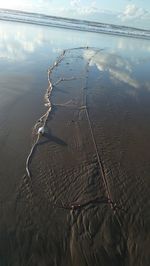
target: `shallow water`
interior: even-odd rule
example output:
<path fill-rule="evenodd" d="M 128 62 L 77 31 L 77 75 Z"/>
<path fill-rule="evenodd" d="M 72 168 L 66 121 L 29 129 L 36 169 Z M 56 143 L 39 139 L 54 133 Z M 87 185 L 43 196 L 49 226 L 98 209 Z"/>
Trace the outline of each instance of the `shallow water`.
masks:
<path fill-rule="evenodd" d="M 149 242 L 148 230 L 149 226 L 149 135 L 150 131 L 149 124 L 150 80 L 148 71 L 150 62 L 150 47 L 148 41 L 139 40 L 86 33 L 74 32 L 63 30 L 13 24 L 1 23 L 1 56 L 0 65 L 2 70 L 0 76 L 0 115 L 1 131 L 0 135 L 1 155 L 0 165 L 1 197 L 1 210 L 2 216 L 0 229 L 1 233 L 0 247 L 1 251 L 1 265 L 111 265 L 149 265 L 149 256 L 148 252 Z M 31 178 L 26 174 L 26 159 L 37 136 L 32 136 L 32 130 L 37 120 L 48 110 L 44 105 L 44 95 L 48 87 L 47 74 L 48 67 L 52 66 L 63 49 L 82 46 L 97 47 L 66 51 L 61 62 L 57 65 L 50 74 L 50 82 L 54 85 L 50 99 L 52 106 L 52 110 L 46 122 L 46 134 L 40 139 L 29 164 Z M 77 206 L 77 210 L 72 210 L 72 206 Z M 118 208 L 114 209 L 115 202 Z"/>

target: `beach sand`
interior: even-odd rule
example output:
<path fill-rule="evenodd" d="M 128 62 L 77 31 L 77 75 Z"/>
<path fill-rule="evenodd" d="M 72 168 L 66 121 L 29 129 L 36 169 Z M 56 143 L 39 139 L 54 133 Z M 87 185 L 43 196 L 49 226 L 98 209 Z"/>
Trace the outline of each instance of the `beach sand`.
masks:
<path fill-rule="evenodd" d="M 150 205 L 150 180 L 149 176 L 150 170 L 150 146 L 149 142 L 150 130 L 150 110 L 149 106 L 150 96 L 148 92 L 142 93 L 135 81 L 126 75 L 126 81 L 120 78 L 118 83 L 113 81 L 113 77 L 120 77 L 112 61 L 109 71 L 103 73 L 100 67 L 100 61 L 104 56 L 104 51 L 92 48 L 69 49 L 63 53 L 49 70 L 48 89 L 51 106 L 46 114 L 36 125 L 33 140 L 34 147 L 27 164 L 27 172 L 21 179 L 14 205 L 13 214 L 15 222 L 13 226 L 8 229 L 1 227 L 5 236 L 3 243 L 4 255 L 1 260 L 3 265 L 7 265 L 9 260 L 10 265 L 62 265 L 66 266 L 99 265 L 149 265 L 150 259 L 149 247 L 150 243 L 149 231 L 150 219 L 149 209 Z M 38 136 L 36 131 L 44 124 L 45 133 Z M 109 73 L 116 73 L 112 77 L 108 78 Z M 136 85 L 131 87 L 131 82 Z"/>

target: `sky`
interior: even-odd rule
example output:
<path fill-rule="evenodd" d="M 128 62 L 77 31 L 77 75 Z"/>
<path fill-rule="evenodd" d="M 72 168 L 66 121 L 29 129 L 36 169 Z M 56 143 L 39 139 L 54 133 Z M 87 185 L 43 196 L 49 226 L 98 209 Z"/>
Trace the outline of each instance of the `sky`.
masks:
<path fill-rule="evenodd" d="M 130 26 L 141 28 L 150 29 L 150 0 L 0 0 L 0 8 L 5 8 L 21 10 L 25 11 L 42 13 L 51 15 L 74 18 L 80 19 L 84 19 L 102 22 L 103 23 L 109 23 Z"/>

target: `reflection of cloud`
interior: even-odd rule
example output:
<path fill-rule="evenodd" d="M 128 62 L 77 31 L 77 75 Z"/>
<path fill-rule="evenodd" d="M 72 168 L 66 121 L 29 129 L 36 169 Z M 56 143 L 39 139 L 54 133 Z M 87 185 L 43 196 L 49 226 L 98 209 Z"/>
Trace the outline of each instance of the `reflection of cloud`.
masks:
<path fill-rule="evenodd" d="M 145 84 L 145 86 L 149 92 L 150 90 L 150 81 L 146 81 Z"/>
<path fill-rule="evenodd" d="M 136 43 L 136 50 L 140 49 L 141 50 L 146 51 L 150 51 L 150 45 L 148 41 L 146 40 L 139 40 L 137 43 L 136 39 L 132 39 L 129 43 L 128 37 L 127 39 L 120 38 L 118 41 L 118 45 L 117 45 L 119 49 L 131 51 L 135 51 L 135 41 Z"/>
<path fill-rule="evenodd" d="M 129 74 L 123 71 L 121 71 L 117 70 L 111 69 L 109 70 L 112 77 L 122 82 L 126 83 L 135 88 L 139 88 L 140 86 L 139 82 L 136 80 L 132 78 L 131 78 Z"/>
<path fill-rule="evenodd" d="M 53 53 L 60 54 L 62 51 L 62 49 L 60 48 L 54 48 L 52 49 Z"/>
<path fill-rule="evenodd" d="M 95 65 L 99 71 L 105 73 L 109 74 L 109 79 L 116 84 L 122 82 L 122 84 L 126 84 L 130 86 L 126 88 L 126 93 L 133 96 L 137 96 L 137 94 L 141 89 L 146 90 L 150 92 L 150 86 L 149 75 L 146 80 L 146 76 L 149 73 L 145 74 L 142 78 L 143 65 L 143 61 L 145 64 L 145 59 L 144 61 L 140 58 L 135 60 L 134 62 L 119 55 L 114 53 L 109 53 L 102 51 L 98 52 L 91 49 L 84 51 L 84 59 L 90 62 L 90 66 L 94 66 Z M 140 76 L 136 73 L 139 73 L 139 66 L 141 63 L 141 74 Z"/>
<path fill-rule="evenodd" d="M 31 32 L 28 32 L 28 28 L 23 27 L 19 28 L 16 27 L 15 31 L 15 35 L 11 28 L 4 29 L 6 28 L 0 28 L 0 40 L 1 38 L 0 47 L 0 58 L 7 58 L 12 60 L 16 60 L 25 59 L 26 55 L 34 52 L 35 49 L 41 45 L 41 40 L 43 36 L 41 34 L 37 35 L 33 34 L 33 36 Z"/>
<path fill-rule="evenodd" d="M 92 57 L 92 60 L 90 61 L 90 65 L 96 65 L 99 70 L 105 72 L 103 71 L 107 71 L 109 73 L 110 77 L 114 79 L 122 82 L 127 84 L 131 86 L 131 87 L 138 88 L 140 87 L 139 81 L 138 81 L 131 77 L 132 73 L 132 65 L 128 60 L 121 57 L 121 56 L 114 54 L 104 53 L 95 53 L 95 51 L 91 50 L 89 52 L 85 51 L 84 57 L 88 60 Z"/>
<path fill-rule="evenodd" d="M 38 57 L 38 53 L 43 53 L 43 57 L 46 57 L 46 53 L 48 53 L 47 58 L 50 57 L 52 58 L 52 54 L 55 53 L 55 55 L 60 53 L 63 49 L 82 46 L 93 46 L 94 40 L 90 34 L 86 34 L 86 38 L 83 38 L 82 34 L 78 31 L 74 31 L 73 34 L 70 34 L 70 31 L 63 29 L 59 29 L 48 27 L 26 25 L 18 23 L 6 23 L 0 22 L 3 23 L 3 27 L 0 27 L 0 58 L 6 58 L 10 60 L 25 60 L 30 57 L 34 54 Z"/>
<path fill-rule="evenodd" d="M 34 54 L 38 57 L 38 53 L 43 54 L 43 58 L 47 56 L 47 61 L 54 56 L 53 53 L 58 54 L 64 49 L 75 47 L 86 46 L 94 46 L 98 44 L 100 39 L 102 47 L 106 45 L 106 41 L 111 37 L 106 35 L 105 37 L 98 35 L 93 35 L 92 33 L 84 32 L 85 39 L 82 33 L 78 31 L 72 32 L 66 29 L 59 29 L 48 27 L 37 26 L 18 23 L 10 23 L 0 22 L 4 24 L 0 28 L 0 58 L 6 58 L 10 60 L 25 60 L 30 57 Z"/>

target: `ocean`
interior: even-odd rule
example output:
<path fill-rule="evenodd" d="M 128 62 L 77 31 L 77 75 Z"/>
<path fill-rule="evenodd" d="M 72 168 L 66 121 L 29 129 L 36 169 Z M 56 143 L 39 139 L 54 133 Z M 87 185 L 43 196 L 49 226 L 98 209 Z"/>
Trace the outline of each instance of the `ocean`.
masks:
<path fill-rule="evenodd" d="M 73 19 L 46 15 L 42 14 L 25 12 L 21 11 L 13 10 L 0 9 L 0 20 L 21 22 L 22 23 L 26 23 L 38 25 L 54 27 L 63 28 L 82 31 L 94 32 L 98 33 L 102 33 L 132 37 L 150 39 L 150 30 L 141 29 L 135 28 L 116 25 L 91 21 Z"/>

